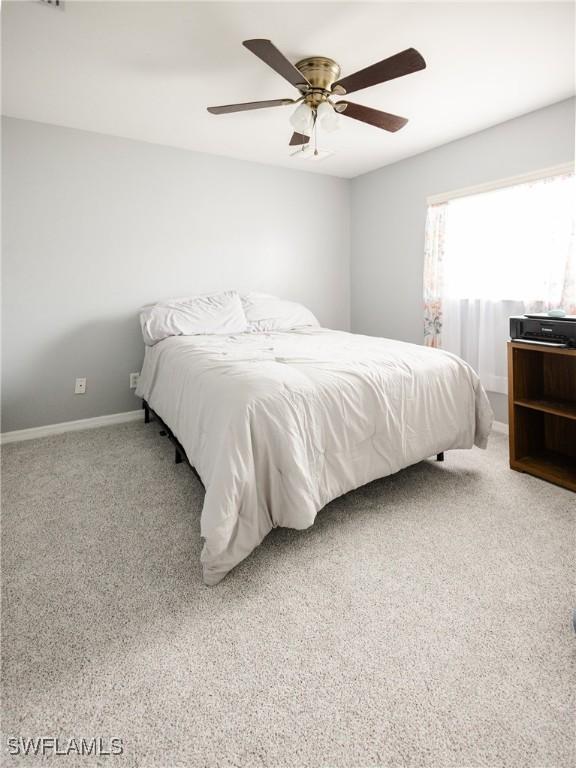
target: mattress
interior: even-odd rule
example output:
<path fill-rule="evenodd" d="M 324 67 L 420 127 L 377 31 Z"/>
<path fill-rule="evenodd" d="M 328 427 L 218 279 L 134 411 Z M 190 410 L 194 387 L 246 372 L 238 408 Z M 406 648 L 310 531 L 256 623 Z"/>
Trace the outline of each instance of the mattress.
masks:
<path fill-rule="evenodd" d="M 471 367 L 455 355 L 436 349 L 390 340 L 318 328 L 287 332 L 209 336 L 171 337 L 147 349 L 137 392 L 174 432 L 201 477 L 206 489 L 201 521 L 203 579 L 206 584 L 214 585 L 257 547 L 273 527 L 304 529 L 312 525 L 318 512 L 331 500 L 377 478 L 384 477 L 445 450 L 486 446 L 493 416 L 487 397 Z"/>

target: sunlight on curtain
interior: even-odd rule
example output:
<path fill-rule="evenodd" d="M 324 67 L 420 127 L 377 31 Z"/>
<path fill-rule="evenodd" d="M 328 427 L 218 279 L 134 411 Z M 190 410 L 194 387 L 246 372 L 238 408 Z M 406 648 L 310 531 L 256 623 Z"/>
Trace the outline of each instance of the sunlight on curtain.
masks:
<path fill-rule="evenodd" d="M 493 391 L 507 393 L 506 351 L 510 315 L 547 311 L 552 308 L 562 308 L 569 314 L 576 314 L 576 263 L 574 245 L 576 186 L 574 174 L 570 173 L 455 199 L 428 208 L 426 234 L 424 280 L 425 290 L 425 344 L 439 346 L 459 355 L 476 369 L 485 387 Z"/>
<path fill-rule="evenodd" d="M 429 206 L 427 216 L 425 242 L 424 287 L 424 325 L 425 345 L 436 347 L 441 346 L 442 319 L 442 295 L 446 216 L 447 203 Z"/>

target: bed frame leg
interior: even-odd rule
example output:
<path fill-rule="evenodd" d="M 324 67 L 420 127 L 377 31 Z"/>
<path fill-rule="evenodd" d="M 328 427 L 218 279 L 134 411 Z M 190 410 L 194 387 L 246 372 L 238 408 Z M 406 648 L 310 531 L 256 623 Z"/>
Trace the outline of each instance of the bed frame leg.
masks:
<path fill-rule="evenodd" d="M 143 400 L 144 416 L 144 423 L 148 424 L 150 421 L 150 410 L 147 402 Z"/>
<path fill-rule="evenodd" d="M 175 463 L 178 464 L 182 463 L 183 459 L 182 455 L 178 448 L 176 446 L 175 448 Z"/>
<path fill-rule="evenodd" d="M 438 462 L 443 462 L 444 460 L 444 452 L 442 452 L 437 454 L 436 458 Z"/>

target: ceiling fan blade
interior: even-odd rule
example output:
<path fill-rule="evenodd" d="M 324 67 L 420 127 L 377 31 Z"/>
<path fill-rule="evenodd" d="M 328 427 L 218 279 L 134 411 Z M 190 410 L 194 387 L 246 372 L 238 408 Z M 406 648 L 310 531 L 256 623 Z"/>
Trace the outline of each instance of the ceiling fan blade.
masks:
<path fill-rule="evenodd" d="M 350 93 L 381 83 L 421 70 L 426 67 L 426 62 L 419 52 L 412 47 L 363 69 L 337 81 L 332 87 L 333 93 Z"/>
<path fill-rule="evenodd" d="M 390 132 L 395 132 L 402 128 L 408 122 L 407 118 L 402 117 L 371 108 L 346 101 L 341 101 L 336 104 L 337 111 L 345 116 L 361 121 Z"/>
<path fill-rule="evenodd" d="M 243 45 L 284 78 L 293 85 L 298 88 L 310 87 L 310 84 L 297 68 L 278 50 L 270 40 L 264 39 L 252 39 L 243 41 Z"/>
<path fill-rule="evenodd" d="M 288 105 L 296 102 L 291 99 L 279 99 L 277 100 L 260 101 L 210 107 L 206 110 L 212 114 L 223 114 L 273 107 Z"/>
<path fill-rule="evenodd" d="M 310 137 L 306 135 L 296 132 L 294 132 L 289 142 L 289 146 L 300 146 L 309 143 Z"/>

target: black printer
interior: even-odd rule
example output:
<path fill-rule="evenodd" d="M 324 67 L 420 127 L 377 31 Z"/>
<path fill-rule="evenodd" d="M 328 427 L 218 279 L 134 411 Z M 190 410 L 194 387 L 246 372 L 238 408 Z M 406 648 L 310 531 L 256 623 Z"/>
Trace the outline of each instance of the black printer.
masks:
<path fill-rule="evenodd" d="M 560 317 L 552 317 L 546 314 L 527 314 L 529 315 L 510 317 L 510 338 L 515 341 L 576 348 L 576 315 Z"/>

